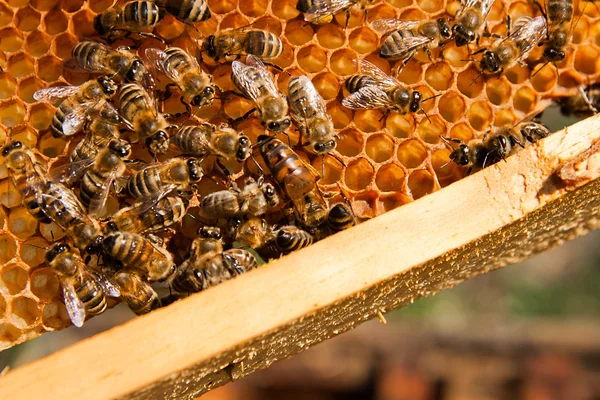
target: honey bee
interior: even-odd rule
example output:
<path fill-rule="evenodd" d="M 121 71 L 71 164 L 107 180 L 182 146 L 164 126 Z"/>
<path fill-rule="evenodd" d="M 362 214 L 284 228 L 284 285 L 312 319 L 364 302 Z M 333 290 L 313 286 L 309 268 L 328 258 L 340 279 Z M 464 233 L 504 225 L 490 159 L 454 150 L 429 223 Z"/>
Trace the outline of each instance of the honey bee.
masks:
<path fill-rule="evenodd" d="M 467 166 L 468 170 L 467 174 L 487 167 L 498 162 L 515 153 L 518 147 L 524 148 L 528 143 L 534 143 L 546 137 L 550 134 L 549 130 L 544 126 L 536 122 L 526 121 L 518 124 L 511 128 L 503 128 L 485 137 L 482 141 L 474 144 L 467 145 L 456 139 L 446 138 L 442 137 L 447 146 L 451 149 L 450 160 L 461 166 Z M 452 142 L 458 144 L 458 147 L 454 148 Z"/>
<path fill-rule="evenodd" d="M 106 301 L 106 296 L 119 297 L 121 293 L 116 285 L 101 274 L 88 267 L 78 254 L 73 251 L 67 243 L 56 243 L 46 252 L 45 257 L 50 267 L 56 272 L 60 279 L 66 308 L 73 325 L 80 327 L 84 324 L 86 316 L 93 316 L 104 312 L 107 306 Z"/>
<path fill-rule="evenodd" d="M 39 194 L 45 190 L 48 181 L 46 172 L 38 161 L 36 161 L 34 153 L 19 141 L 12 141 L 2 148 L 2 154 L 4 160 L 4 164 L 10 172 L 9 176 L 12 184 L 20 194 L 24 205 L 32 216 L 42 223 L 50 223 L 51 221 L 40 207 L 39 200 Z"/>
<path fill-rule="evenodd" d="M 59 100 L 64 99 L 58 106 L 52 120 L 51 126 L 51 130 L 54 137 L 70 136 L 78 132 L 85 122 L 88 116 L 92 116 L 105 119 L 109 118 L 118 121 L 119 119 L 117 112 L 107 101 L 114 95 L 117 89 L 116 83 L 111 79 L 107 77 L 101 77 L 96 80 L 89 81 L 80 86 L 69 86 L 46 88 L 37 91 L 32 95 L 36 101 L 46 101 L 55 102 Z"/>
<path fill-rule="evenodd" d="M 246 60 L 246 64 L 238 61 L 233 61 L 232 66 L 232 79 L 233 83 L 242 94 L 254 102 L 258 115 L 258 119 L 263 126 L 268 130 L 275 133 L 283 132 L 289 128 L 291 121 L 288 115 L 288 104 L 286 96 L 278 91 L 272 76 L 267 69 L 263 62 L 258 58 L 249 54 Z"/>
<path fill-rule="evenodd" d="M 113 140 L 121 140 L 122 144 L 127 143 L 127 142 L 120 139 L 120 132 L 117 126 L 102 120 L 97 119 L 90 122 L 89 126 L 87 127 L 85 136 L 74 148 L 69 157 L 69 162 L 74 163 L 95 158 L 99 151 L 106 146 Z"/>
<path fill-rule="evenodd" d="M 328 153 L 334 150 L 336 146 L 336 134 L 331 116 L 328 114 L 324 100 L 318 92 L 309 78 L 304 76 L 290 78 L 288 88 L 289 99 L 292 115 L 299 125 L 301 135 L 299 143 L 303 145 L 301 136 L 305 136 L 307 140 L 307 144 L 311 144 L 313 150 L 316 154 L 323 155 Z"/>
<path fill-rule="evenodd" d="M 408 87 L 403 84 L 396 79 L 386 74 L 374 65 L 364 59 L 357 62 L 364 74 L 353 75 L 346 80 L 345 85 L 350 95 L 342 100 L 342 105 L 351 109 L 377 109 L 382 108 L 388 110 L 393 110 L 401 114 L 414 113 L 421 109 L 422 96 L 419 92 Z"/>
<path fill-rule="evenodd" d="M 244 186 L 241 190 L 233 181 L 229 190 L 218 191 L 209 194 L 200 200 L 200 215 L 205 218 L 213 219 L 224 218 L 228 218 L 238 214 L 248 214 L 256 216 L 265 214 L 268 208 L 276 207 L 279 203 L 279 198 L 274 186 L 270 183 L 264 181 L 264 177 L 261 176 L 257 181 L 250 177 L 246 181 Z"/>
<path fill-rule="evenodd" d="M 305 14 L 304 18 L 305 21 L 317 24 L 325 24 L 331 22 L 335 13 L 342 11 L 346 11 L 346 25 L 347 27 L 350 16 L 350 8 L 357 4 L 366 5 L 374 0 L 299 0 L 297 4 L 297 9 Z"/>
<path fill-rule="evenodd" d="M 238 215 L 231 218 L 229 222 L 228 231 L 229 237 L 243 245 L 253 249 L 259 249 L 265 247 L 268 243 L 273 241 L 274 237 L 273 227 L 263 218 L 251 216 L 240 216 Z"/>
<path fill-rule="evenodd" d="M 564 60 L 565 56 L 565 49 L 568 44 L 571 24 L 573 17 L 573 0 L 546 0 L 546 8 L 545 12 L 541 5 L 536 0 L 535 2 L 540 9 L 546 21 L 547 31 L 547 36 L 544 42 L 544 48 L 543 55 L 546 60 L 553 63 Z"/>
<path fill-rule="evenodd" d="M 180 21 L 189 24 L 205 21 L 211 18 L 211 13 L 206 0 L 156 0 L 155 3 L 170 14 Z"/>
<path fill-rule="evenodd" d="M 462 47 L 479 39 L 485 27 L 485 22 L 495 0 L 463 0 L 460 8 L 454 17 L 455 23 L 452 30 L 455 41 L 457 47 Z"/>
<path fill-rule="evenodd" d="M 306 163 L 288 146 L 279 140 L 266 135 L 261 135 L 258 139 L 258 145 L 260 153 L 265 163 L 271 172 L 273 178 L 280 188 L 293 203 L 295 212 L 303 225 L 313 228 L 326 221 L 328 207 L 317 186 L 317 182 L 320 177 L 311 165 Z"/>
<path fill-rule="evenodd" d="M 286 225 L 288 226 L 283 226 L 276 230 L 275 241 L 277 247 L 282 254 L 288 254 L 292 252 L 306 247 L 312 244 L 314 240 L 313 236 L 309 233 L 293 225 Z"/>
<path fill-rule="evenodd" d="M 257 262 L 254 256 L 247 250 L 236 248 L 223 251 L 222 237 L 219 228 L 209 228 L 199 230 L 199 237 L 193 241 L 189 255 L 179 268 L 180 272 L 172 282 L 172 286 L 175 291 L 182 293 L 192 293 L 201 291 L 257 267 Z"/>
<path fill-rule="evenodd" d="M 181 101 L 186 107 L 187 111 L 191 114 L 190 104 L 196 107 L 208 107 L 214 102 L 215 88 L 212 76 L 201 69 L 195 58 L 191 56 L 183 49 L 176 47 L 169 47 L 164 51 L 154 48 L 150 48 L 146 49 L 145 54 L 150 64 L 172 81 L 178 87 L 181 92 Z M 166 90 L 170 94 L 170 85 Z"/>
<path fill-rule="evenodd" d="M 485 51 L 480 63 L 481 72 L 497 73 L 509 68 L 525 59 L 529 53 L 546 35 L 546 25 L 544 17 L 540 16 L 533 18 L 526 16 L 516 19 L 514 26 L 514 30 L 507 38 L 499 40 L 489 50 Z"/>
<path fill-rule="evenodd" d="M 146 201 L 150 199 L 156 202 L 173 190 L 184 190 L 189 189 L 194 182 L 199 182 L 203 175 L 199 161 L 195 159 L 189 159 L 175 158 L 163 162 L 149 165 L 140 170 L 130 177 L 127 186 L 128 193 L 137 200 Z"/>
<path fill-rule="evenodd" d="M 281 40 L 277 35 L 266 30 L 260 29 L 254 24 L 238 28 L 221 31 L 214 35 L 208 36 L 202 47 L 209 57 L 213 58 L 217 63 L 221 60 L 228 62 L 238 59 L 242 56 L 251 54 L 262 59 L 273 59 L 279 57 L 283 52 L 284 46 Z"/>
<path fill-rule="evenodd" d="M 152 243 L 150 240 L 139 234 L 126 232 L 112 232 L 104 237 L 101 243 L 101 248 L 104 253 L 110 257 L 120 262 L 126 267 L 136 268 L 142 271 L 147 282 L 165 281 L 175 272 L 175 265 L 173 261 L 173 256 L 165 249 Z"/>
<path fill-rule="evenodd" d="M 210 155 L 214 155 L 225 160 L 231 160 L 236 159 L 239 163 L 244 161 L 251 155 L 251 143 L 249 138 L 241 132 L 239 133 L 226 124 L 222 124 L 218 127 L 212 124 L 206 122 L 199 125 L 193 125 L 183 126 L 177 130 L 172 139 L 173 143 L 183 151 L 183 153 L 196 157 L 204 157 Z"/>
<path fill-rule="evenodd" d="M 121 294 L 121 297 L 132 311 L 137 315 L 144 315 L 160 307 L 161 303 L 155 290 L 147 283 L 143 280 L 140 271 L 136 269 L 128 268 L 120 271 L 115 274 L 112 279 L 119 289 Z"/>
<path fill-rule="evenodd" d="M 447 20 L 442 18 L 435 19 L 437 20 L 413 21 L 406 21 L 395 19 L 380 19 L 376 20 L 371 23 L 372 27 L 377 31 L 382 32 L 390 32 L 381 45 L 380 54 L 382 58 L 394 60 L 401 60 L 403 66 L 421 49 L 426 51 L 431 60 L 432 57 L 430 49 L 438 47 L 442 45 L 452 37 L 452 31 Z"/>
<path fill-rule="evenodd" d="M 156 26 L 162 18 L 159 7 L 153 1 L 139 0 L 134 0 L 123 5 L 119 4 L 109 8 L 97 15 L 94 19 L 93 25 L 95 30 L 99 36 L 112 40 L 119 37 L 128 36 L 133 33 L 141 35 L 152 35 L 143 33 L 140 31 Z"/>
<path fill-rule="evenodd" d="M 351 206 L 344 203 L 337 203 L 330 208 L 327 219 L 327 224 L 332 233 L 338 232 L 349 228 L 356 225 L 355 217 L 353 212 Z"/>
<path fill-rule="evenodd" d="M 166 131 L 171 128 L 162 114 L 158 112 L 154 101 L 142 86 L 134 83 L 128 83 L 121 86 L 119 97 L 119 110 L 122 118 L 127 125 L 129 129 L 138 134 L 140 138 L 152 153 L 164 153 L 168 150 L 169 144 L 169 137 Z"/>

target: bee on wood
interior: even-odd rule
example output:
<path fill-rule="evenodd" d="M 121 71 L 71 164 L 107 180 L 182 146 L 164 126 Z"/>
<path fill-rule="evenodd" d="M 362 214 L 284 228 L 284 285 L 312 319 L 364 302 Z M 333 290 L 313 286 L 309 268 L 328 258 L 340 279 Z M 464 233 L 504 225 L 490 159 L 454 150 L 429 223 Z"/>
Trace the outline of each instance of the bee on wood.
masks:
<path fill-rule="evenodd" d="M 241 132 L 237 132 L 226 124 L 222 124 L 218 127 L 207 122 L 197 125 L 193 125 L 183 126 L 177 130 L 172 139 L 173 143 L 185 154 L 201 158 L 210 155 L 214 155 L 225 160 L 237 160 L 239 163 L 244 161 L 251 155 L 251 143 L 249 138 Z"/>
<path fill-rule="evenodd" d="M 208 6 L 207 0 L 156 0 L 155 2 L 158 6 L 166 11 L 180 21 L 190 25 L 199 22 L 205 21 L 211 18 L 212 15 Z"/>
<path fill-rule="evenodd" d="M 455 23 L 452 29 L 454 39 L 457 47 L 461 47 L 473 42 L 478 41 L 485 28 L 485 22 L 495 0 L 463 0 L 460 8 L 456 14 L 454 19 Z"/>
<path fill-rule="evenodd" d="M 211 75 L 202 70 L 195 58 L 190 55 L 183 49 L 176 47 L 169 47 L 164 51 L 154 48 L 150 48 L 146 49 L 145 53 L 149 63 L 173 82 L 170 86 L 167 86 L 165 96 L 166 98 L 170 97 L 170 90 L 171 86 L 176 86 L 181 92 L 181 101 L 186 107 L 189 114 L 191 114 L 191 110 L 190 105 L 197 107 L 208 107 L 213 103 L 216 88 Z"/>
<path fill-rule="evenodd" d="M 481 73 L 487 72 L 492 73 L 500 72 L 522 62 L 527 57 L 530 52 L 546 35 L 546 24 L 544 18 L 540 16 L 533 18 L 526 16 L 518 18 L 515 22 L 513 32 L 509 34 L 507 38 L 499 40 L 488 50 L 485 51 L 480 62 Z"/>
<path fill-rule="evenodd" d="M 297 4 L 297 9 L 305 14 L 304 17 L 305 21 L 317 24 L 325 24 L 331 22 L 335 14 L 340 11 L 345 11 L 346 15 L 346 28 L 350 17 L 350 10 L 354 5 L 361 4 L 363 7 L 374 0 L 299 0 Z M 366 18 L 366 11 L 365 13 L 365 20 Z"/>
<path fill-rule="evenodd" d="M 377 32 L 390 32 L 383 42 L 380 49 L 380 54 L 382 58 L 393 60 L 401 60 L 403 66 L 420 50 L 425 50 L 427 54 L 432 60 L 431 49 L 441 46 L 452 37 L 452 31 L 447 20 L 442 18 L 439 18 L 435 20 L 415 21 L 406 21 L 395 19 L 379 19 L 372 22 L 371 25 Z"/>
<path fill-rule="evenodd" d="M 337 138 L 332 119 L 327 111 L 325 102 L 314 86 L 310 79 L 306 76 L 290 77 L 288 88 L 289 101 L 292 115 L 299 125 L 301 135 L 299 142 L 303 146 L 302 139 L 304 136 L 307 142 L 315 153 L 319 155 L 324 155 L 334 150 L 336 146 L 336 138 Z"/>
<path fill-rule="evenodd" d="M 283 226 L 278 228 L 275 233 L 275 245 L 282 254 L 288 254 L 306 247 L 312 244 L 314 240 L 313 236 L 309 233 L 293 225 L 286 226 Z"/>
<path fill-rule="evenodd" d="M 574 4 L 572 0 L 546 0 L 546 11 L 536 0 L 535 3 L 539 8 L 543 15 L 546 21 L 547 30 L 547 34 L 546 38 L 543 42 L 544 46 L 543 56 L 547 62 L 555 63 L 564 60 L 565 56 L 565 49 L 569 42 L 570 30 L 573 17 Z"/>
<path fill-rule="evenodd" d="M 45 257 L 50 267 L 56 272 L 60 279 L 66 308 L 73 325 L 81 328 L 87 316 L 93 316 L 104 312 L 107 306 L 106 301 L 106 296 L 113 297 L 120 297 L 119 288 L 111 281 L 98 272 L 88 267 L 78 254 L 74 252 L 68 244 L 62 243 L 56 243 L 46 252 Z"/>
<path fill-rule="evenodd" d="M 343 203 L 337 203 L 332 206 L 329 210 L 327 220 L 327 224 L 329 228 L 332 233 L 338 232 L 349 228 L 356 225 L 356 220 L 354 214 L 350 205 Z"/>
<path fill-rule="evenodd" d="M 273 78 L 262 61 L 253 55 L 249 55 L 246 60 L 246 64 L 238 61 L 233 61 L 231 79 L 238 90 L 245 96 L 254 102 L 258 117 L 259 122 L 268 130 L 275 133 L 283 132 L 289 128 L 291 124 L 291 120 L 288 114 L 288 104 L 286 96 L 279 92 Z"/>
<path fill-rule="evenodd" d="M 245 215 L 244 216 L 236 215 L 229 220 L 228 229 L 228 236 L 234 241 L 253 249 L 259 249 L 264 247 L 274 239 L 273 228 L 264 218 Z"/>
<path fill-rule="evenodd" d="M 219 191 L 211 193 L 204 197 L 200 202 L 200 215 L 205 218 L 213 219 L 224 218 L 228 218 L 240 214 L 248 214 L 256 216 L 263 215 L 267 212 L 268 208 L 276 207 L 279 203 L 279 198 L 274 186 L 270 183 L 264 181 L 264 177 L 261 176 L 256 182 L 253 178 L 247 178 L 244 186 L 241 190 L 234 181 L 228 190 Z"/>
<path fill-rule="evenodd" d="M 158 24 L 162 18 L 158 5 L 151 1 L 141 0 L 136 0 L 123 4 L 118 4 L 105 10 L 94 18 L 93 25 L 95 30 L 99 36 L 112 40 L 119 37 L 128 36 L 134 33 L 143 36 L 154 36 L 151 34 L 147 34 L 140 31 L 152 28 Z"/>
<path fill-rule="evenodd" d="M 157 111 L 155 102 L 141 85 L 133 83 L 129 83 L 121 86 L 119 94 L 119 111 L 122 118 L 130 130 L 136 133 L 153 154 L 167 152 L 169 145 L 169 138 L 167 130 L 171 128 L 162 114 Z"/>
<path fill-rule="evenodd" d="M 32 95 L 36 101 L 49 101 L 54 103 L 62 99 L 62 101 L 58 106 L 52 120 L 50 128 L 54 137 L 61 137 L 73 135 L 79 131 L 88 117 L 110 118 L 114 121 L 119 121 L 118 113 L 114 109 L 107 101 L 114 95 L 117 89 L 117 85 L 112 79 L 105 77 L 101 77 L 96 80 L 91 80 L 79 86 L 69 86 L 46 88 L 37 91 Z"/>
<path fill-rule="evenodd" d="M 144 315 L 162 306 L 158 295 L 151 285 L 143 280 L 143 273 L 137 269 L 127 268 L 115 273 L 112 279 L 119 289 L 121 294 L 121 298 L 136 315 Z"/>

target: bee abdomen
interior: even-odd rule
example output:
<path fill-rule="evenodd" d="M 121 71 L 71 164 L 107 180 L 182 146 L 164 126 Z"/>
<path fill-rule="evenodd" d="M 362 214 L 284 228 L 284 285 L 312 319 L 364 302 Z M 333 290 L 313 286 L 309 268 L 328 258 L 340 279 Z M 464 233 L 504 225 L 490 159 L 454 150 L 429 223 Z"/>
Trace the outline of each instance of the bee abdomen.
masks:
<path fill-rule="evenodd" d="M 392 59 L 395 58 L 400 58 L 408 54 L 406 46 L 404 42 L 406 38 L 414 36 L 413 32 L 407 31 L 395 31 L 390 34 L 384 41 L 381 46 L 380 54 L 384 58 Z"/>
<path fill-rule="evenodd" d="M 75 46 L 72 51 L 72 57 L 84 68 L 93 70 L 102 65 L 102 61 L 106 54 L 105 48 L 101 45 L 95 42 L 89 41 L 82 41 Z"/>
<path fill-rule="evenodd" d="M 307 232 L 294 226 L 284 226 L 278 231 L 276 239 L 276 246 L 282 253 L 287 254 L 308 246 L 313 243 L 313 236 Z"/>
<path fill-rule="evenodd" d="M 198 156 L 206 155 L 209 151 L 206 145 L 207 140 L 206 135 L 203 129 L 197 126 L 186 126 L 177 131 L 172 139 L 174 144 L 187 154 Z"/>
<path fill-rule="evenodd" d="M 161 182 L 158 172 L 155 168 L 149 168 L 141 171 L 130 177 L 127 186 L 127 188 L 131 196 L 135 198 L 141 198 L 146 197 L 158 192 L 160 190 Z"/>
<path fill-rule="evenodd" d="M 138 112 L 138 111 L 147 109 L 151 106 L 146 101 L 142 88 L 135 84 L 123 84 L 119 94 L 119 107 L 125 119 L 132 121 Z"/>
<path fill-rule="evenodd" d="M 93 170 L 89 170 L 82 179 L 80 187 L 80 199 L 82 203 L 85 207 L 89 207 L 91 201 L 101 189 L 106 177 L 101 175 L 97 171 Z"/>
<path fill-rule="evenodd" d="M 256 30 L 248 32 L 246 51 L 248 54 L 252 54 L 262 58 L 276 58 L 283 53 L 283 44 L 278 36 L 270 32 L 262 30 Z"/>
<path fill-rule="evenodd" d="M 548 0 L 547 5 L 547 16 L 549 21 L 553 24 L 559 24 L 571 21 L 573 14 L 573 4 L 572 0 Z"/>
<path fill-rule="evenodd" d="M 105 295 L 103 291 L 95 282 L 90 280 L 85 280 L 82 285 L 77 288 L 76 292 L 78 297 L 83 303 L 85 308 L 88 315 L 97 315 L 105 311 L 106 307 L 106 300 Z"/>
<path fill-rule="evenodd" d="M 137 1 L 133 1 L 126 4 L 123 10 L 124 23 L 135 25 L 140 28 L 147 28 L 156 25 L 161 20 L 160 11 L 157 5 L 151 1 L 139 0 Z"/>
<path fill-rule="evenodd" d="M 225 218 L 233 216 L 239 212 L 239 205 L 237 197 L 234 194 L 227 190 L 222 190 L 224 191 L 215 192 L 208 195 L 203 198 L 200 203 L 200 214 L 206 218 Z"/>
<path fill-rule="evenodd" d="M 366 75 L 354 75 L 346 79 L 345 86 L 349 93 L 353 93 L 357 91 L 366 86 L 373 85 L 377 83 L 374 78 Z"/>
<path fill-rule="evenodd" d="M 129 233 L 117 232 L 106 236 L 103 241 L 102 244 L 104 251 L 110 256 L 128 266 L 139 266 L 145 263 L 148 254 L 153 255 L 153 249 L 151 244 L 138 235 Z"/>
<path fill-rule="evenodd" d="M 232 276 L 236 276 L 253 269 L 257 267 L 258 265 L 256 258 L 248 251 L 243 249 L 236 249 L 238 248 L 226 250 L 223 254 L 223 258 L 228 270 Z"/>
<path fill-rule="evenodd" d="M 341 231 L 349 228 L 355 225 L 355 221 L 352 212 L 346 204 L 338 203 L 331 208 L 328 215 L 327 221 L 328 225 L 333 232 Z"/>
<path fill-rule="evenodd" d="M 199 292 L 203 290 L 208 287 L 208 285 L 204 276 L 204 272 L 202 269 L 194 268 L 188 268 L 185 270 L 173 280 L 172 285 L 173 290 L 180 293 L 194 293 Z"/>
<path fill-rule="evenodd" d="M 179 20 L 187 23 L 201 22 L 207 20 L 212 16 L 206 0 L 179 0 L 176 2 L 172 1 L 167 3 L 165 9 Z"/>

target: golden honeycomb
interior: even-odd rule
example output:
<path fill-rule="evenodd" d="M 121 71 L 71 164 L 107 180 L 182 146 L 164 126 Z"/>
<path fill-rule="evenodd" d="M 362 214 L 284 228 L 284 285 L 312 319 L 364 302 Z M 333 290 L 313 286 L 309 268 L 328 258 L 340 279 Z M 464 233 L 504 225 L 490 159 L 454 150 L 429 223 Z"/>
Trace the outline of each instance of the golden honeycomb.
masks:
<path fill-rule="evenodd" d="M 437 94 L 441 96 L 423 104 L 429 119 L 422 114 L 402 115 L 392 113 L 386 116 L 379 110 L 352 111 L 341 106 L 344 79 L 355 72 L 354 59 L 365 58 L 390 74 L 395 65 L 378 56 L 380 37 L 365 21 L 363 11 L 355 6 L 345 29 L 346 18 L 343 12 L 336 15 L 333 22 L 323 25 L 308 25 L 296 7 L 297 0 L 207 0 L 213 17 L 193 27 L 187 26 L 168 15 L 153 31 L 170 44 L 197 51 L 190 32 L 195 29 L 206 36 L 221 29 L 243 26 L 259 20 L 269 20 L 284 42 L 285 52 L 275 61 L 286 73 L 276 73 L 278 86 L 285 93 L 290 75 L 308 75 L 324 98 L 339 135 L 337 150 L 343 164 L 333 157 L 320 158 L 305 154 L 319 171 L 325 168 L 321 183 L 324 191 L 339 191 L 338 182 L 351 201 L 355 214 L 361 219 L 371 218 L 444 187 L 464 176 L 464 171 L 453 164 L 441 168 L 448 160 L 449 151 L 440 140 L 441 135 L 468 141 L 479 138 L 492 127 L 510 125 L 546 107 L 554 97 L 573 94 L 578 86 L 596 81 L 600 68 L 600 20 L 596 5 L 577 4 L 583 16 L 575 27 L 567 58 L 555 67 L 548 65 L 540 71 L 541 48 L 533 51 L 529 58 L 533 69 L 517 66 L 500 75 L 475 79 L 479 69 L 466 47 L 458 48 L 451 42 L 433 52 L 433 62 L 423 53 L 417 54 L 400 72 L 399 79 L 420 91 L 424 98 Z M 54 110 L 51 105 L 34 101 L 32 94 L 40 88 L 61 84 L 77 85 L 86 81 L 90 75 L 62 68 L 62 64 L 80 37 L 93 37 L 92 17 L 112 5 L 112 0 L 0 0 L 0 143 L 6 142 L 9 135 L 38 150 L 40 160 L 50 166 L 64 157 L 81 136 L 76 136 L 70 145 L 66 140 L 53 138 L 48 129 Z M 60 295 L 60 282 L 44 262 L 44 249 L 52 241 L 63 236 L 56 224 L 38 224 L 22 206 L 19 195 L 8 181 L 6 167 L 0 165 L 0 350 L 47 332 L 71 325 Z M 367 21 L 392 17 L 415 20 L 453 16 L 459 8 L 459 1 L 435 0 L 377 0 L 367 6 Z M 529 0 L 496 0 L 488 17 L 488 26 L 492 33 L 506 34 L 506 16 L 538 15 L 539 11 Z M 238 118 L 252 108 L 248 100 L 229 95 L 197 115 L 202 118 Z M 230 80 L 231 66 L 206 60 L 206 67 L 222 90 L 234 90 Z M 254 141 L 264 130 L 252 116 L 238 125 Z M 176 95 L 163 105 L 168 112 L 184 111 Z M 139 49 L 162 44 L 151 38 L 141 43 Z M 192 220 L 185 219 L 183 233 L 194 232 Z M 210 181 L 200 188 L 202 193 L 215 189 Z M 242 166 L 227 164 L 239 177 Z M 134 44 L 129 40 L 120 40 L 114 46 Z M 481 46 L 490 44 L 483 38 Z"/>

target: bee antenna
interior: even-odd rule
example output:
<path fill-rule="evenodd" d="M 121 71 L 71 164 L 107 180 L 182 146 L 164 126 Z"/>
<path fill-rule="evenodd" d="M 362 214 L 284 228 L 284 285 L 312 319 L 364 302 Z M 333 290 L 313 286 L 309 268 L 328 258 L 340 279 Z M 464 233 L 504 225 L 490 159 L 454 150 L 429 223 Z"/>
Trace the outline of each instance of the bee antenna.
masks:
<path fill-rule="evenodd" d="M 40 246 L 30 243 L 26 243 L 26 245 L 40 249 L 45 250 L 49 250 L 47 249 L 49 248 Z"/>
<path fill-rule="evenodd" d="M 419 110 L 423 112 L 430 123 L 432 122 L 429 116 L 426 111 L 422 108 Z"/>
<path fill-rule="evenodd" d="M 440 139 L 446 144 L 448 148 L 452 149 L 450 150 L 455 150 L 455 148 L 451 145 L 452 139 L 447 138 L 441 135 L 439 135 Z"/>
<path fill-rule="evenodd" d="M 440 93 L 435 95 L 434 95 L 422 100 L 421 103 L 434 99 L 441 96 L 442 94 Z"/>
<path fill-rule="evenodd" d="M 571 24 L 571 26 L 569 32 L 569 36 L 571 36 L 574 30 L 581 19 L 585 11 L 585 9 L 587 6 L 588 1 L 584 1 L 584 6 L 575 23 Z M 591 1 L 594 3 L 595 5 L 595 1 Z M 598 8 L 597 4 L 596 7 L 597 8 Z"/>
<path fill-rule="evenodd" d="M 545 62 L 541 68 L 540 68 L 535 72 L 530 76 L 533 77 L 539 73 L 546 65 L 550 63 L 550 61 L 546 61 L 548 62 Z M 556 68 L 556 65 L 555 66 Z"/>
<path fill-rule="evenodd" d="M 473 80 L 470 84 L 469 86 L 470 86 L 478 80 L 480 76 L 481 77 L 482 76 L 484 72 L 482 70 Z"/>
<path fill-rule="evenodd" d="M 261 175 L 264 175 L 264 171 L 260 165 L 255 158 L 253 154 L 251 154 L 250 157 L 259 170 Z"/>
<path fill-rule="evenodd" d="M 449 161 L 443 164 L 440 168 L 441 169 L 443 169 L 444 168 L 452 162 L 452 160 L 449 160 Z"/>

